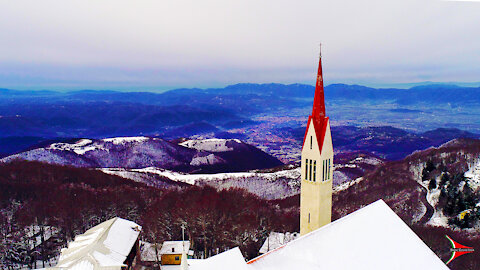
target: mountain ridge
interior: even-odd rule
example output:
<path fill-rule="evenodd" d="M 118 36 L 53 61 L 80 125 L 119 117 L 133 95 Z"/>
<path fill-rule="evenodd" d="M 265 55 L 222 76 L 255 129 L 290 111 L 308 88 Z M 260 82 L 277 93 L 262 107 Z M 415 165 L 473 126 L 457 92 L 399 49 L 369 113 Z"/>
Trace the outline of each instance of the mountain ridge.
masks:
<path fill-rule="evenodd" d="M 34 149 L 0 159 L 1 162 L 10 162 L 17 159 L 46 162 L 51 164 L 66 165 L 77 167 L 96 168 L 114 168 L 141 169 L 147 167 L 157 167 L 181 172 L 196 173 L 230 172 L 269 168 L 282 165 L 280 161 L 255 147 L 242 142 L 236 139 L 217 139 L 216 144 L 207 149 L 198 149 L 187 144 L 188 142 L 177 144 L 158 138 L 143 137 L 121 137 L 101 139 L 81 139 L 73 143 L 53 143 L 46 147 Z M 190 142 L 204 142 L 209 140 L 190 140 Z"/>

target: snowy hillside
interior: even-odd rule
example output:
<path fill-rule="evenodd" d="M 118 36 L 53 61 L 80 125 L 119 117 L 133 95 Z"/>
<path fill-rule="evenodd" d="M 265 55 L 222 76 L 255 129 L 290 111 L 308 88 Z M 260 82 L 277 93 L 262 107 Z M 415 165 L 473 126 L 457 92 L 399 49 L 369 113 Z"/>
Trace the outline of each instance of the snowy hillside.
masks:
<path fill-rule="evenodd" d="M 206 185 L 214 187 L 218 189 L 237 188 L 242 188 L 263 198 L 268 199 L 278 199 L 291 196 L 299 193 L 300 189 L 300 168 L 293 168 L 270 173 L 252 172 L 225 173 L 207 174 L 190 174 L 180 173 L 154 167 L 149 167 L 141 169 L 135 169 L 105 168 L 99 169 L 105 173 L 120 176 L 125 178 L 155 186 L 165 183 L 165 179 L 176 182 L 202 186 Z M 157 176 L 156 181 L 154 176 Z"/>
<path fill-rule="evenodd" d="M 268 168 L 283 165 L 280 161 L 255 147 L 244 143 L 238 140 L 223 140 L 219 139 L 186 141 L 180 145 L 158 138 L 142 137 L 119 137 L 96 140 L 92 139 L 81 139 L 73 143 L 55 143 L 43 148 L 39 148 L 6 157 L 0 160 L 4 162 L 9 162 L 15 159 L 20 159 L 45 162 L 53 164 L 68 165 L 78 167 L 103 168 L 121 168 L 136 169 L 150 167 L 155 167 L 177 171 L 196 173 L 206 172 L 210 173 L 219 172 L 229 172 Z"/>
<path fill-rule="evenodd" d="M 188 140 L 179 144 L 183 146 L 201 151 L 218 152 L 234 151 L 233 145 L 234 144 L 239 144 L 243 143 L 240 140 L 236 139 L 217 139 L 213 138 L 215 139 L 193 140 Z"/>
<path fill-rule="evenodd" d="M 479 159 L 471 165 L 469 170 L 468 171 L 464 173 L 465 178 L 467 178 L 470 185 L 474 191 L 478 191 L 476 190 L 480 189 L 480 159 Z"/>

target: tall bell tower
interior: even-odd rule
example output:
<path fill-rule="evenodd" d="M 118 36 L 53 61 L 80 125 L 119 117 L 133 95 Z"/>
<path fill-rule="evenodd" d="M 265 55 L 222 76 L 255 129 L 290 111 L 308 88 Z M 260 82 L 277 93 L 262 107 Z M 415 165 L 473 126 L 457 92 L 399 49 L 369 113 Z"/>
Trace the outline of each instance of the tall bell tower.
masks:
<path fill-rule="evenodd" d="M 300 208 L 300 234 L 303 235 L 319 228 L 331 222 L 332 200 L 333 159 L 333 148 L 331 135 L 329 118 L 325 115 L 325 109 L 324 92 L 322 72 L 322 57 L 320 52 L 318 71 L 312 113 L 309 117 L 304 138 L 301 156 L 301 185 Z"/>

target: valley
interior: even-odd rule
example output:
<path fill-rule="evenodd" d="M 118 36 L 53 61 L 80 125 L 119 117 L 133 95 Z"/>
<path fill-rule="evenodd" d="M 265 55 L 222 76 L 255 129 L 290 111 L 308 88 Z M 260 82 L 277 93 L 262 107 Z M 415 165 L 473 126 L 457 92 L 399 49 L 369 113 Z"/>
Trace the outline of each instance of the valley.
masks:
<path fill-rule="evenodd" d="M 120 216 L 141 223 L 145 231 L 142 241 L 157 242 L 180 237 L 180 225 L 188 222 L 187 231 L 197 253 L 239 246 L 246 258 L 255 258 L 263 241 L 270 231 L 294 232 L 299 230 L 300 156 L 306 121 L 314 88 L 308 85 L 240 84 L 219 89 L 181 89 L 160 93 L 126 93 L 111 91 L 82 91 L 66 93 L 0 91 L 0 176 L 2 256 L 0 262 L 12 268 L 30 268 L 41 262 L 54 261 L 60 249 L 78 233 L 99 222 L 115 216 Z M 332 137 L 335 150 L 333 180 L 333 218 L 338 219 L 378 199 L 383 199 L 421 238 L 445 262 L 449 255 L 444 235 L 448 234 L 465 244 L 474 246 L 480 239 L 480 195 L 477 168 L 480 158 L 480 134 L 478 89 L 447 86 L 432 86 L 407 89 L 375 89 L 352 85 L 331 85 L 326 88 L 327 110 L 332 119 Z M 477 254 L 451 264 L 453 269 L 465 269 L 480 261 Z M 437 97 L 439 91 L 450 98 Z M 468 107 L 461 99 L 468 99 Z"/>

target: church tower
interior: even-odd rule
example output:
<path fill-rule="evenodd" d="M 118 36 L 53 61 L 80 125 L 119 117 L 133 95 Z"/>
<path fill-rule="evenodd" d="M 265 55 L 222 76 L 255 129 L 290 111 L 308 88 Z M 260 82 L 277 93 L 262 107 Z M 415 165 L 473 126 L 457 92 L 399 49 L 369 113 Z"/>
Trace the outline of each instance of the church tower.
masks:
<path fill-rule="evenodd" d="M 319 62 L 312 114 L 309 116 L 303 143 L 301 155 L 301 185 L 300 208 L 300 234 L 303 235 L 319 228 L 331 222 L 332 200 L 333 159 L 333 148 L 331 135 L 329 118 L 325 115 L 324 89 L 323 84 L 321 51 Z"/>

